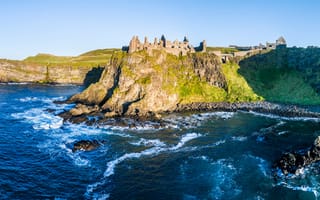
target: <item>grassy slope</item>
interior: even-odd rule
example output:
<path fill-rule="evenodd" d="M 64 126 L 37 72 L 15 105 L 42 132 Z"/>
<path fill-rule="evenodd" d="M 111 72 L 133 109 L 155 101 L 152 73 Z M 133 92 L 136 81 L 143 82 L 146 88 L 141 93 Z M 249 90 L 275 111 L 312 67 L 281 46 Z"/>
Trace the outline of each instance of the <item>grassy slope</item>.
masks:
<path fill-rule="evenodd" d="M 263 100 L 263 97 L 260 96 L 256 94 L 246 81 L 243 76 L 241 76 L 238 72 L 239 68 L 240 68 L 238 64 L 234 63 L 230 63 L 226 64 L 223 64 L 222 69 L 227 81 L 228 87 L 228 93 L 226 99 L 227 101 L 232 102 L 247 102 Z"/>
<path fill-rule="evenodd" d="M 270 53 L 250 58 L 241 62 L 240 64 L 241 68 L 239 72 L 247 81 L 253 89 L 255 93 L 263 97 L 265 100 L 277 102 L 298 104 L 307 105 L 313 105 L 320 104 L 320 96 L 315 90 L 307 81 L 303 73 L 291 67 L 288 67 L 286 55 L 281 52 L 270 52 Z"/>
<path fill-rule="evenodd" d="M 23 60 L 22 62 L 28 64 L 37 64 L 49 66 L 65 66 L 80 67 L 78 66 L 85 67 L 89 67 L 89 68 L 98 66 L 102 66 L 106 65 L 109 61 L 114 51 L 120 50 L 118 49 L 98 49 L 100 50 L 96 50 L 85 53 L 78 56 L 73 57 L 63 56 L 58 56 L 47 54 L 37 54 L 39 55 L 29 57 Z"/>
<path fill-rule="evenodd" d="M 228 47 L 207 47 L 206 49 L 208 52 L 213 51 L 221 51 L 221 53 L 228 54 L 240 51 L 234 48 Z"/>
<path fill-rule="evenodd" d="M 301 73 L 293 69 L 284 69 L 271 68 L 267 69 L 256 70 L 255 72 L 247 72 L 248 74 L 247 78 L 251 85 L 254 85 L 254 89 L 256 93 L 262 96 L 267 100 L 271 101 L 287 103 L 302 104 L 309 105 L 320 104 L 320 97 L 310 85 L 305 82 Z"/>
<path fill-rule="evenodd" d="M 258 60 L 260 66 L 257 66 L 255 62 L 251 63 L 243 70 L 241 70 L 239 65 L 235 63 L 222 64 L 222 70 L 226 78 L 228 86 L 227 91 L 217 87 L 211 86 L 204 82 L 200 81 L 198 77 L 191 71 L 183 66 L 178 69 L 169 68 L 168 72 L 169 76 L 176 76 L 178 79 L 176 86 L 168 85 L 169 90 L 179 93 L 183 103 L 198 102 L 215 102 L 219 101 L 238 102 L 247 102 L 264 100 L 276 102 L 297 104 L 306 105 L 313 105 L 320 104 L 320 96 L 310 84 L 306 81 L 304 74 L 295 69 L 286 67 L 286 60 L 281 58 L 282 54 L 278 52 L 267 53 L 267 60 Z"/>
<path fill-rule="evenodd" d="M 180 57 L 179 58 L 175 56 L 168 54 L 167 57 L 166 65 L 169 66 L 168 69 L 164 70 L 162 69 L 160 72 L 165 79 L 165 83 L 162 88 L 170 93 L 174 93 L 179 94 L 180 99 L 180 103 L 185 104 L 185 103 L 200 102 L 215 102 L 224 101 L 226 97 L 226 93 L 223 89 L 210 85 L 206 82 L 201 80 L 194 72 L 191 68 L 180 64 L 187 59 L 186 56 Z"/>

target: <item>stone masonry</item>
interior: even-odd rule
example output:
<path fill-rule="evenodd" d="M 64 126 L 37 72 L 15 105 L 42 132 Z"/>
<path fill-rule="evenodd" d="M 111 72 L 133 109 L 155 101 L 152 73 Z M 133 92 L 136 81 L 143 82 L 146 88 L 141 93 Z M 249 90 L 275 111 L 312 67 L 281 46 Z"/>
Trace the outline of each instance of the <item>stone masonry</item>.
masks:
<path fill-rule="evenodd" d="M 144 38 L 144 42 L 143 43 L 139 40 L 138 36 L 133 36 L 133 37 L 130 42 L 128 47 L 123 47 L 123 50 L 125 50 L 129 53 L 132 53 L 138 51 L 145 50 L 149 53 L 151 53 L 153 49 L 154 50 L 158 49 L 160 50 L 164 50 L 167 52 L 177 56 L 182 55 L 187 55 L 187 53 L 201 52 L 205 52 L 206 50 L 206 41 L 204 40 L 200 43 L 199 47 L 194 47 L 190 45 L 188 40 L 185 36 L 183 41 L 180 41 L 176 40 L 172 42 L 168 40 L 162 35 L 160 39 L 155 38 L 153 43 L 149 42 L 147 37 Z"/>

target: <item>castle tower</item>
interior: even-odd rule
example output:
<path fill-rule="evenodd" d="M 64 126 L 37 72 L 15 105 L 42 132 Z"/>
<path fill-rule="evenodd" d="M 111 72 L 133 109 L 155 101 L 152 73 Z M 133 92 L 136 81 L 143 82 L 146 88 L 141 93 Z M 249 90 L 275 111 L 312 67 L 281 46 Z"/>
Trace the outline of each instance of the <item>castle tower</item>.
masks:
<path fill-rule="evenodd" d="M 160 41 L 162 41 L 163 47 L 166 47 L 166 39 L 164 35 L 162 35 Z"/>
<path fill-rule="evenodd" d="M 129 45 L 128 53 L 131 53 L 136 51 L 140 42 L 139 41 L 138 36 L 133 36 L 133 37 L 130 42 Z"/>
<path fill-rule="evenodd" d="M 148 38 L 146 36 L 144 39 L 144 45 L 148 45 L 149 41 L 148 43 Z"/>
<path fill-rule="evenodd" d="M 279 37 L 276 41 L 276 49 L 282 48 L 286 48 L 287 47 L 286 40 L 285 41 L 284 37 L 280 36 L 282 37 Z"/>
<path fill-rule="evenodd" d="M 188 43 L 189 41 L 185 35 L 183 41 L 184 43 Z"/>
<path fill-rule="evenodd" d="M 206 40 L 203 40 L 202 45 L 202 52 L 206 52 L 206 46 L 207 48 Z"/>
<path fill-rule="evenodd" d="M 154 45 L 157 46 L 158 44 L 158 40 L 156 36 L 154 39 Z"/>

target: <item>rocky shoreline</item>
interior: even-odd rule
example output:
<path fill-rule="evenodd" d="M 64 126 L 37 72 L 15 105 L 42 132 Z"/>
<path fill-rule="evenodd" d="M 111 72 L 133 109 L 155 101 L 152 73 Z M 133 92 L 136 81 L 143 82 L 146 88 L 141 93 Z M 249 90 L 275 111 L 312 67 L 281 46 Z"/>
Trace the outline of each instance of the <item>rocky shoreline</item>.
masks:
<path fill-rule="evenodd" d="M 316 162 L 320 161 L 320 136 L 318 136 L 314 141 L 313 145 L 310 148 L 303 150 L 292 152 L 287 152 L 282 155 L 280 159 L 275 162 L 273 167 L 280 170 L 286 176 L 290 174 L 297 175 L 299 175 L 302 171 L 303 173 L 303 168 Z M 274 176 L 277 176 L 276 172 Z"/>
<path fill-rule="evenodd" d="M 320 118 L 320 113 L 312 112 L 304 108 L 300 107 L 296 105 L 288 105 L 268 102 L 264 101 L 259 102 L 239 103 L 229 103 L 225 102 L 213 103 L 195 103 L 180 105 L 179 104 L 174 112 L 180 112 L 191 111 L 195 112 L 218 111 L 223 111 L 234 112 L 239 111 L 256 112 L 264 114 L 271 114 L 283 117 L 303 117 L 316 118 Z"/>
<path fill-rule="evenodd" d="M 263 102 L 237 103 L 229 103 L 225 102 L 211 103 L 196 103 L 177 105 L 176 109 L 172 111 L 167 111 L 159 113 L 149 112 L 144 115 L 130 115 L 108 116 L 108 112 L 95 105 L 93 106 L 81 104 L 77 104 L 74 109 L 61 113 L 60 115 L 65 121 L 69 121 L 73 123 L 85 123 L 89 125 L 98 124 L 110 125 L 126 127 L 130 128 L 138 126 L 144 126 L 145 122 L 155 123 L 153 128 L 158 128 L 164 126 L 163 117 L 173 113 L 192 113 L 215 112 L 221 111 L 226 112 L 235 112 L 239 111 L 250 112 L 254 112 L 262 114 L 267 114 L 291 118 L 299 117 L 320 119 L 320 113 L 308 111 L 307 109 L 294 105 L 285 105 L 261 101 Z"/>

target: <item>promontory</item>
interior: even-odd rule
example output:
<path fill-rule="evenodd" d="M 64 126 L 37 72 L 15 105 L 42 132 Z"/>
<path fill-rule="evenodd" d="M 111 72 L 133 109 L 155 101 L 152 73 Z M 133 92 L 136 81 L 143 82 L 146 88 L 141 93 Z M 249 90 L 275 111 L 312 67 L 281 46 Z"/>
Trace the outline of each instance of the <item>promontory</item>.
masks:
<path fill-rule="evenodd" d="M 153 116 L 168 112 L 206 109 L 217 110 L 235 110 L 241 108 L 245 110 L 276 110 L 275 112 L 282 113 L 281 109 L 273 105 L 266 108 L 265 100 L 281 103 L 310 105 L 320 103 L 320 97 L 318 93 L 318 85 L 311 74 L 303 70 L 312 68 L 317 63 L 311 63 L 307 66 L 301 66 L 305 63 L 294 60 L 295 65 L 291 66 L 291 59 L 298 59 L 297 55 L 307 54 L 311 51 L 319 51 L 319 48 L 287 48 L 285 39 L 281 36 L 276 42 L 252 47 L 244 47 L 234 46 L 227 48 L 211 48 L 206 46 L 206 41 L 202 41 L 198 47 L 193 47 L 185 37 L 183 41 L 170 42 L 163 35 L 159 41 L 156 37 L 152 43 L 146 37 L 142 43 L 135 35 L 128 46 L 123 47 L 121 51 L 114 52 L 108 64 L 97 83 L 92 84 L 82 92 L 71 97 L 69 101 L 78 105 L 68 113 L 74 116 L 80 116 L 84 114 L 97 113 L 105 117 L 128 116 Z M 287 107 L 286 111 L 292 115 L 292 107 Z M 295 113 L 300 116 L 301 111 Z"/>

